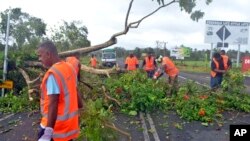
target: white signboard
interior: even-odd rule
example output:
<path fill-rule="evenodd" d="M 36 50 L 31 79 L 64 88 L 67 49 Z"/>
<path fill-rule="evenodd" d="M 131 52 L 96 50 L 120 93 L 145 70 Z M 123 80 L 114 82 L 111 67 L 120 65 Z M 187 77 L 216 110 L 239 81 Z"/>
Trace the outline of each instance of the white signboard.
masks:
<path fill-rule="evenodd" d="M 171 48 L 170 52 L 170 56 L 173 57 L 173 56 L 177 58 L 175 59 L 184 59 L 184 56 L 182 52 L 182 48 L 180 47 L 174 47 L 172 48 Z"/>
<path fill-rule="evenodd" d="M 205 39 L 205 43 L 216 43 L 214 44 L 221 42 L 221 43 L 236 44 L 246 45 L 248 44 L 249 28 L 250 23 L 248 22 L 242 22 L 224 21 L 217 21 L 207 20 L 206 23 Z"/>

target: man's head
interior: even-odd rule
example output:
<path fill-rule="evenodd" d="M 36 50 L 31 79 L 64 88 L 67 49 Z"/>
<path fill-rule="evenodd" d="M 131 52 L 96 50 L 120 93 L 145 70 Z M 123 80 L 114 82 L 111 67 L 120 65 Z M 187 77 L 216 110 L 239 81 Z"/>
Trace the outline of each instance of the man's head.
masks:
<path fill-rule="evenodd" d="M 129 56 L 132 58 L 133 56 L 134 58 L 134 56 L 133 52 L 130 52 Z"/>
<path fill-rule="evenodd" d="M 221 60 L 221 56 L 220 53 L 216 52 L 215 54 L 214 52 L 213 59 L 214 57 L 217 61 Z"/>
<path fill-rule="evenodd" d="M 148 52 L 147 55 L 148 57 L 152 57 L 153 56 L 152 52 Z"/>
<path fill-rule="evenodd" d="M 221 50 L 220 53 L 221 55 L 225 55 L 225 50 Z"/>
<path fill-rule="evenodd" d="M 46 41 L 42 43 L 38 46 L 37 54 L 39 58 L 39 62 L 40 60 L 41 62 L 44 66 L 44 67 L 48 68 L 52 66 L 55 62 L 55 58 L 58 59 L 58 53 L 56 48 L 53 42 L 49 41 Z"/>
<path fill-rule="evenodd" d="M 160 56 L 158 56 L 156 60 L 158 63 L 162 63 L 163 57 L 161 54 Z"/>

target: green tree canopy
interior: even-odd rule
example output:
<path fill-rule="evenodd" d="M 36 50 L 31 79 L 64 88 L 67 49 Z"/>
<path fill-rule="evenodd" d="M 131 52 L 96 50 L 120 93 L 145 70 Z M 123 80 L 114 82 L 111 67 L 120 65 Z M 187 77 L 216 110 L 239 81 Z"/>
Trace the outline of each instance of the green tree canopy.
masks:
<path fill-rule="evenodd" d="M 90 46 L 90 41 L 87 39 L 88 31 L 87 27 L 83 25 L 82 24 L 80 21 L 74 21 L 69 23 L 65 21 L 64 21 L 63 25 L 62 25 L 58 28 L 56 28 L 52 29 L 52 40 L 56 42 L 57 46 L 63 51 L 77 48 Z"/>
<path fill-rule="evenodd" d="M 10 31 L 9 29 L 10 40 L 14 45 L 20 48 L 24 43 L 28 43 L 33 39 L 31 38 L 41 37 L 46 34 L 46 24 L 39 18 L 31 16 L 28 13 L 22 12 L 20 8 L 13 8 L 15 9 L 11 9 L 10 14 Z M 9 10 L 9 9 L 2 12 L 0 14 L 2 20 L 0 23 L 0 29 L 2 36 L 3 34 L 2 38 L 5 38 L 7 25 L 7 18 Z"/>
<path fill-rule="evenodd" d="M 189 14 L 190 14 L 191 19 L 195 21 L 197 21 L 204 16 L 204 12 L 203 12 L 200 10 L 194 10 L 194 9 L 196 6 L 197 0 L 156 0 L 157 1 L 159 5 L 167 5 L 171 3 L 178 2 L 179 4 L 180 9 L 181 7 L 181 11 L 183 10 Z M 207 5 L 211 3 L 213 1 L 211 0 L 204 0 Z M 155 0 L 153 0 L 151 0 L 153 1 Z M 166 3 L 167 2 L 169 3 Z"/>

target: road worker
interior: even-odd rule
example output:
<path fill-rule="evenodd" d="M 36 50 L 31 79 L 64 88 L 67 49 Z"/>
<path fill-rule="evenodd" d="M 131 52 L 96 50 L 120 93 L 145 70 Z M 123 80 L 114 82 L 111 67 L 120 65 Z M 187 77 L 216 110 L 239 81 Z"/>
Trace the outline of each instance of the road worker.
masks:
<path fill-rule="evenodd" d="M 154 74 L 153 79 L 157 79 L 162 76 L 164 72 L 169 76 L 168 78 L 168 82 L 170 85 L 170 89 L 168 93 L 166 94 L 170 95 L 176 90 L 178 77 L 179 72 L 178 68 L 177 68 L 172 60 L 168 57 L 167 56 L 163 57 L 160 55 L 157 59 L 157 63 L 158 61 L 161 65 L 156 71 Z"/>
<path fill-rule="evenodd" d="M 97 68 L 97 64 L 99 64 L 99 63 L 95 55 L 93 54 L 92 54 L 90 59 L 89 64 L 92 66 L 90 67 Z"/>
<path fill-rule="evenodd" d="M 77 78 L 80 82 L 80 76 L 81 64 L 79 58 L 80 58 L 80 54 L 79 53 L 75 53 L 74 55 L 67 57 L 66 57 L 65 61 L 72 65 L 73 66 L 75 70 L 77 75 Z"/>
<path fill-rule="evenodd" d="M 78 93 L 77 86 L 77 76 L 73 67 L 64 61 L 59 58 L 57 50 L 53 42 L 49 41 L 46 41 L 39 45 L 37 52 L 40 61 L 48 70 L 45 74 L 42 81 L 41 86 L 40 106 L 42 117 L 39 129 L 38 136 L 38 141 L 71 141 L 77 138 L 80 132 L 78 118 L 79 120 L 78 110 L 80 105 L 82 105 L 80 97 Z"/>
<path fill-rule="evenodd" d="M 146 57 L 144 59 L 142 64 L 142 68 L 144 68 L 144 69 L 147 73 L 148 78 L 153 78 L 154 73 L 157 66 L 157 64 L 154 57 L 153 58 L 152 53 L 148 53 Z"/>
<path fill-rule="evenodd" d="M 135 57 L 133 53 L 130 53 L 128 57 L 126 58 L 125 63 L 125 69 L 129 71 L 134 70 L 136 70 L 139 66 L 139 62 L 136 56 Z"/>
<path fill-rule="evenodd" d="M 225 70 L 227 70 L 231 68 L 232 68 L 232 63 L 230 58 L 226 55 L 225 50 L 221 50 L 220 53 L 221 56 L 223 60 Z"/>
<path fill-rule="evenodd" d="M 214 53 L 211 63 L 211 69 L 210 76 L 211 74 L 210 84 L 211 88 L 216 88 L 220 86 L 222 82 L 223 76 L 224 73 L 226 72 L 223 59 L 221 55 L 219 54 L 221 53 L 216 53 L 218 52 Z"/>

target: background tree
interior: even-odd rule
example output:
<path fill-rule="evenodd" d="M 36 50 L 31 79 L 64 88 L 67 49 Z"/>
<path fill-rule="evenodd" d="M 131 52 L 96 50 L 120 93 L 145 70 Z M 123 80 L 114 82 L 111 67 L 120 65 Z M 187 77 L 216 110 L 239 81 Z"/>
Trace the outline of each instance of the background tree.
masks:
<path fill-rule="evenodd" d="M 133 52 L 135 56 L 139 59 L 141 56 L 141 49 L 138 47 L 136 47 Z"/>
<path fill-rule="evenodd" d="M 71 50 L 69 49 L 74 49 L 82 47 L 90 46 L 90 41 L 87 39 L 88 31 L 87 27 L 83 25 L 82 24 L 80 21 L 73 21 L 69 23 L 65 21 L 64 20 L 63 25 L 62 25 L 58 28 L 56 28 L 52 29 L 52 37 L 51 35 L 52 40 L 56 43 L 57 47 L 62 51 Z"/>
<path fill-rule="evenodd" d="M 117 57 L 120 58 L 125 56 L 126 52 L 125 48 L 121 47 L 117 47 L 113 48 L 115 49 Z"/>
<path fill-rule="evenodd" d="M 12 42 L 14 47 L 20 48 L 24 43 L 28 43 L 34 38 L 41 37 L 46 34 L 46 24 L 39 18 L 33 17 L 28 14 L 29 13 L 22 12 L 20 8 L 13 8 L 15 9 L 11 9 L 10 24 L 10 28 L 9 32 L 10 38 L 9 38 L 11 43 Z M 7 23 L 7 17 L 9 10 L 9 9 L 2 12 L 0 13 L 2 21 L 0 23 L 1 26 L 0 27 L 1 34 L 4 35 L 2 40 L 5 40 L 6 31 Z"/>

